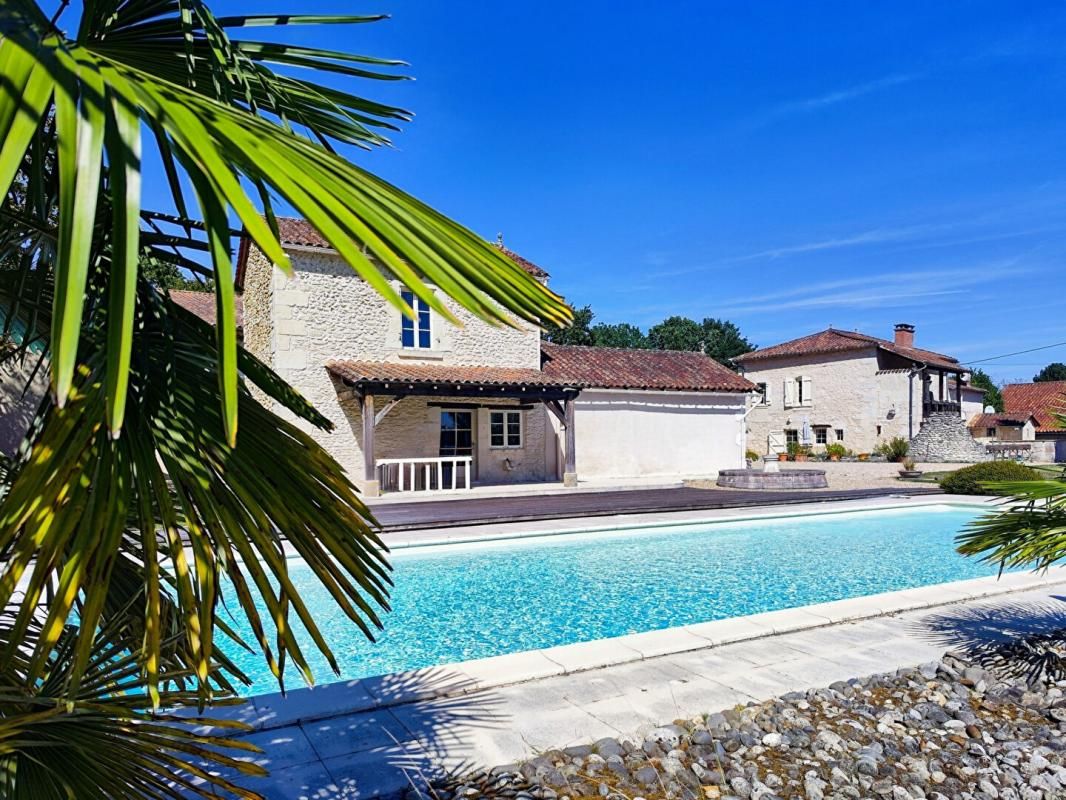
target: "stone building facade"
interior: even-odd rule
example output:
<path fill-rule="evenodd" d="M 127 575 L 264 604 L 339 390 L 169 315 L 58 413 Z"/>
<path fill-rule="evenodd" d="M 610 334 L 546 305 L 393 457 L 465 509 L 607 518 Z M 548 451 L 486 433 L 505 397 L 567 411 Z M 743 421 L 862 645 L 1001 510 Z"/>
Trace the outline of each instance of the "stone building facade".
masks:
<path fill-rule="evenodd" d="M 744 416 L 753 387 L 748 381 L 702 354 L 556 346 L 541 342 L 540 330 L 533 325 L 497 326 L 479 320 L 438 291 L 438 298 L 460 323 L 456 326 L 426 306 L 410 321 L 361 278 L 302 220 L 278 219 L 282 240 L 295 274 L 286 277 L 249 241 L 242 242 L 238 271 L 245 346 L 304 396 L 335 425 L 329 433 L 297 421 L 338 460 L 357 484 L 370 495 L 383 488 L 444 488 L 462 469 L 474 484 L 556 481 L 575 486 L 578 474 L 597 479 L 704 476 L 743 465 L 745 442 Z M 546 282 L 547 273 L 504 248 L 503 252 L 534 278 Z"/>
<path fill-rule="evenodd" d="M 893 341 L 858 333 L 831 329 L 746 354 L 737 359 L 744 376 L 759 386 L 762 397 L 748 417 L 748 444 L 760 453 L 781 452 L 790 441 L 809 444 L 816 450 L 837 442 L 856 453 L 872 453 L 881 444 L 897 436 L 915 440 L 927 419 L 944 414 L 958 418 L 960 430 L 971 443 L 963 416 L 976 400 L 965 380 L 965 368 L 953 357 L 914 347 L 914 326 L 899 324 Z M 808 441 L 802 441 L 804 430 L 811 432 Z"/>

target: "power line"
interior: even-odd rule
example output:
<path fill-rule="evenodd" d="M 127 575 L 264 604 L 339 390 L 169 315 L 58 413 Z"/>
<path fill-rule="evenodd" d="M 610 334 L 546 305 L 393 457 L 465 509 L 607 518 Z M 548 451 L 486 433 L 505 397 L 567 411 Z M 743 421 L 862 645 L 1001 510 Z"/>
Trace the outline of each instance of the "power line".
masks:
<path fill-rule="evenodd" d="M 969 365 L 978 364 L 1010 357 L 1023 354 L 1049 349 L 1057 347 L 1066 346 L 1066 341 L 1029 349 L 987 358 L 964 362 Z"/>

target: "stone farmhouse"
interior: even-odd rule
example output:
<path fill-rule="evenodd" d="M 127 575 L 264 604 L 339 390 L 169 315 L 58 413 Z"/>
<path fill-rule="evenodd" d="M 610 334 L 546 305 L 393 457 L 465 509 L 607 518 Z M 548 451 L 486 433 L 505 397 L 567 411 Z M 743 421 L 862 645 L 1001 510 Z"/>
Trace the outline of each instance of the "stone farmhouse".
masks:
<path fill-rule="evenodd" d="M 416 313 L 413 320 L 402 315 L 353 272 L 310 225 L 299 219 L 281 219 L 278 225 L 296 275 L 290 279 L 274 268 L 257 248 L 244 240 L 238 259 L 238 288 L 242 290 L 244 345 L 314 403 L 336 425 L 333 433 L 312 432 L 365 492 L 458 489 L 477 484 L 598 481 L 714 475 L 719 469 L 743 467 L 745 456 L 744 416 L 755 386 L 703 354 L 561 346 L 544 343 L 536 326 L 498 327 L 482 322 L 443 297 L 462 325 L 453 326 L 396 284 Z M 504 252 L 538 281 L 548 281 L 546 271 L 504 248 Z M 196 307 L 195 293 L 172 292 L 174 299 L 210 320 L 214 309 Z"/>
<path fill-rule="evenodd" d="M 838 442 L 856 453 L 871 453 L 880 444 L 898 435 L 912 441 L 911 450 L 920 460 L 941 461 L 982 460 L 985 456 L 984 447 L 977 444 L 968 432 L 964 421 L 983 410 L 983 392 L 967 384 L 968 373 L 956 358 L 916 347 L 914 325 L 896 324 L 893 340 L 832 328 L 736 357 L 743 375 L 757 385 L 760 396 L 748 418 L 748 435 L 751 448 L 763 453 L 782 453 L 790 442 L 808 443 L 817 449 Z"/>

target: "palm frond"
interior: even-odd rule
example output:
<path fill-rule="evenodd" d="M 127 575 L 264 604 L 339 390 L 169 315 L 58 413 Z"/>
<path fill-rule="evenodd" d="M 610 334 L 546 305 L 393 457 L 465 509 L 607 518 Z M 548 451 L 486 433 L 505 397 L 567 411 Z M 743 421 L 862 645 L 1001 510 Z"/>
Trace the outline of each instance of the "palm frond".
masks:
<path fill-rule="evenodd" d="M 220 793 L 251 800 L 261 795 L 221 775 L 262 776 L 266 771 L 240 756 L 258 752 L 253 745 L 224 733 L 248 730 L 240 723 L 179 712 L 196 702 L 196 694 L 172 689 L 161 694 L 167 713 L 153 713 L 135 655 L 114 644 L 122 635 L 106 625 L 93 638 L 81 678 L 75 664 L 81 633 L 74 627 L 64 627 L 40 670 L 34 669 L 31 657 L 43 632 L 36 622 L 24 630 L 25 653 L 15 646 L 16 655 L 0 667 L 0 797 L 40 800 L 173 800 L 178 797 L 218 797 Z M 11 631 L 10 618 L 0 618 L 0 648 L 12 649 Z M 207 725 L 220 733 L 201 734 Z M 240 701 L 220 699 L 222 705 Z"/>
<path fill-rule="evenodd" d="M 219 660 L 214 644 L 221 584 L 229 581 L 260 649 L 283 686 L 285 663 L 293 663 L 309 683 L 313 678 L 292 626 L 296 619 L 337 671 L 330 644 L 289 578 L 287 555 L 299 554 L 353 622 L 370 637 L 379 623 L 378 610 L 387 608 L 390 582 L 382 545 L 372 529 L 372 519 L 336 462 L 306 433 L 260 405 L 240 383 L 237 400 L 243 421 L 241 446 L 229 447 L 214 367 L 218 360 L 211 328 L 144 283 L 138 289 L 126 434 L 115 440 L 108 431 L 106 340 L 98 327 L 83 335 L 78 371 L 69 402 L 62 408 L 48 402 L 26 459 L 13 476 L 0 511 L 0 604 L 6 604 L 23 591 L 12 627 L 12 642 L 28 631 L 47 592 L 52 596 L 29 668 L 30 677 L 39 677 L 53 648 L 75 614 L 82 625 L 72 673 L 81 675 L 94 631 L 114 608 L 114 592 L 131 562 L 140 563 L 144 591 L 136 620 L 126 626 L 145 639 L 140 659 L 150 692 L 171 677 L 160 672 L 163 630 L 183 629 L 181 651 L 192 668 L 196 691 L 205 699 L 212 694 L 211 665 Z M 318 426 L 329 424 L 304 399 L 248 353 L 237 351 L 241 373 L 293 413 Z M 106 264 L 100 267 L 87 303 L 105 305 Z M 0 662 L 17 654 L 10 648 L 0 654 Z"/>
<path fill-rule="evenodd" d="M 990 492 L 1007 496 L 1000 510 L 984 516 L 969 525 L 957 538 L 957 549 L 961 554 L 979 557 L 982 561 L 999 564 L 1005 568 L 1024 567 L 1045 568 L 1066 558 L 1066 478 L 1048 480 L 995 482 L 987 484 Z M 1066 413 L 1057 410 L 1054 414 L 1060 424 L 1066 424 Z"/>
<path fill-rule="evenodd" d="M 106 389 L 109 429 L 116 436 L 124 421 L 131 306 L 133 232 L 139 229 L 138 161 L 131 156 L 138 145 L 135 117 L 147 124 L 162 159 L 177 209 L 187 212 L 179 175 L 183 171 L 195 187 L 211 242 L 220 310 L 229 304 L 228 215 L 233 212 L 260 249 L 284 271 L 290 267 L 274 226 L 259 213 L 244 187 L 251 183 L 260 198 L 281 197 L 310 222 L 358 273 L 399 309 L 409 311 L 382 272 L 386 269 L 447 319 L 453 316 L 426 283 L 433 283 L 473 314 L 497 324 L 565 322 L 569 309 L 558 297 L 475 234 L 338 155 L 330 142 L 375 146 L 387 142 L 380 131 L 410 117 L 404 111 L 314 83 L 275 73 L 270 65 L 366 79 L 392 79 L 395 61 L 321 49 L 231 39 L 229 31 L 252 25 L 367 23 L 368 17 L 272 18 L 264 16 L 215 18 L 200 0 L 85 4 L 76 38 L 63 37 L 31 0 L 19 0 L 0 6 L 0 61 L 5 79 L 0 85 L 0 186 L 6 196 L 27 153 L 35 147 L 50 107 L 55 107 L 54 146 L 58 161 L 58 211 L 50 369 L 56 404 L 62 409 L 74 388 L 84 298 L 106 164 L 115 197 L 111 209 L 116 243 L 124 248 L 112 295 L 115 308 L 108 324 L 117 326 Z M 236 442 L 238 406 L 234 380 L 234 320 L 223 317 L 217 327 L 218 367 L 227 442 Z"/>

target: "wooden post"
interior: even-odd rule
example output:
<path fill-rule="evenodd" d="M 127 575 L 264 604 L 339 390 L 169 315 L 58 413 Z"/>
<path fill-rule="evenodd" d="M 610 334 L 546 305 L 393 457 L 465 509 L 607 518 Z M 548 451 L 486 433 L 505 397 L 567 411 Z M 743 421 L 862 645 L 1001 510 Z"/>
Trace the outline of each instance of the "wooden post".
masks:
<path fill-rule="evenodd" d="M 573 398 L 566 398 L 564 402 L 565 430 L 565 464 L 563 478 L 564 487 L 576 487 L 578 482 L 576 466 L 575 402 Z"/>
<path fill-rule="evenodd" d="M 945 373 L 941 370 L 939 373 L 939 400 L 944 403 L 947 399 L 945 395 Z"/>
<path fill-rule="evenodd" d="M 375 422 L 374 395 L 365 392 L 361 399 L 361 412 L 363 427 L 364 482 L 363 489 L 364 494 L 369 497 L 377 497 L 380 493 L 380 484 L 377 477 L 374 440 L 375 436 Z"/>

